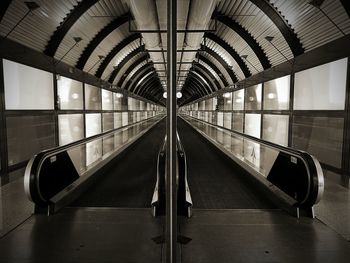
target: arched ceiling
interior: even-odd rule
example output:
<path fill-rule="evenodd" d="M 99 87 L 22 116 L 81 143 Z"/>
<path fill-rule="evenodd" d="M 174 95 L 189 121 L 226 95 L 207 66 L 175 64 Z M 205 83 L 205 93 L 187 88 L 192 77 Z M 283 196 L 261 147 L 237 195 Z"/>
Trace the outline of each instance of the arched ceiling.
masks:
<path fill-rule="evenodd" d="M 178 0 L 178 30 L 191 29 L 193 18 L 204 19 L 208 16 L 212 18 L 202 29 L 211 29 L 206 32 L 179 32 L 178 37 L 178 77 L 178 87 L 184 95 L 178 102 L 182 104 L 194 100 L 226 87 L 257 73 L 323 45 L 350 33 L 350 5 L 348 0 L 294 0 Z M 49 1 L 41 0 L 25 2 L 21 0 L 2 0 L 0 4 L 0 35 L 20 43 L 70 65 L 108 81 L 112 84 L 154 101 L 161 101 L 166 81 L 165 69 L 166 45 L 166 35 L 164 31 L 148 34 L 142 31 L 142 19 L 134 11 L 141 2 L 152 2 L 142 15 L 154 14 L 157 20 L 152 30 L 164 30 L 166 23 L 166 0 L 71 0 Z M 32 10 L 29 5 L 34 2 L 40 7 Z M 150 48 L 151 40 L 157 41 L 156 46 Z M 136 20 L 130 24 L 131 16 Z"/>

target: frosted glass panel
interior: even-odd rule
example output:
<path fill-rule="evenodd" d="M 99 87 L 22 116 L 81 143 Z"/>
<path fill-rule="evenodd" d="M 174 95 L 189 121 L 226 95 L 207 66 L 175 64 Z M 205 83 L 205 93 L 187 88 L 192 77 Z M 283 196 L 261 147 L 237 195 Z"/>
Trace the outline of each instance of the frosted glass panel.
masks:
<path fill-rule="evenodd" d="M 122 115 L 122 126 L 124 126 L 128 125 L 128 112 L 123 112 Z"/>
<path fill-rule="evenodd" d="M 64 114 L 58 116 L 59 136 L 59 145 L 64 145 L 84 138 L 84 129 L 83 114 Z"/>
<path fill-rule="evenodd" d="M 102 110 L 113 110 L 113 95 L 111 91 L 106 90 L 102 89 Z"/>
<path fill-rule="evenodd" d="M 123 100 L 126 100 L 122 98 L 124 97 L 123 94 L 119 93 L 113 93 L 114 101 L 114 110 L 121 110 L 123 109 L 122 104 Z"/>
<path fill-rule="evenodd" d="M 269 81 L 264 84 L 264 110 L 288 110 L 289 108 L 290 85 L 290 75 Z"/>
<path fill-rule="evenodd" d="M 3 62 L 4 82 L 5 96 L 5 101 L 6 109 L 10 110 L 14 110 L 18 109 L 22 110 L 27 109 L 29 110 L 34 109 L 54 109 L 53 79 L 53 75 L 45 71 L 37 69 L 4 59 Z"/>
<path fill-rule="evenodd" d="M 264 115 L 263 118 L 263 139 L 271 142 L 285 146 L 288 146 L 288 134 L 289 120 L 289 116 L 287 115 Z"/>
<path fill-rule="evenodd" d="M 103 120 L 103 132 L 105 132 L 114 128 L 114 114 L 112 113 L 104 113 L 102 114 Z"/>
<path fill-rule="evenodd" d="M 228 129 L 231 129 L 231 122 L 232 118 L 232 114 L 230 111 L 229 113 L 225 112 L 224 115 L 224 124 L 223 126 Z"/>
<path fill-rule="evenodd" d="M 98 114 L 87 114 L 85 115 L 86 121 L 86 137 L 88 137 L 101 133 L 101 114 L 97 113 Z"/>
<path fill-rule="evenodd" d="M 245 109 L 248 110 L 261 110 L 261 106 L 262 88 L 262 84 L 257 84 L 259 85 L 252 86 L 246 89 L 245 98 Z"/>
<path fill-rule="evenodd" d="M 244 114 L 242 113 L 233 113 L 232 122 L 232 129 L 239 132 L 243 132 L 243 124 Z"/>
<path fill-rule="evenodd" d="M 233 92 L 232 102 L 233 104 L 233 110 L 244 110 L 244 89 L 243 89 Z"/>
<path fill-rule="evenodd" d="M 223 112 L 218 112 L 217 115 L 217 125 L 219 126 L 223 126 Z"/>
<path fill-rule="evenodd" d="M 114 129 L 116 129 L 122 127 L 122 113 L 118 112 L 119 113 L 114 113 Z"/>
<path fill-rule="evenodd" d="M 322 162 L 336 167 L 341 168 L 342 155 L 344 118 L 321 117 L 294 116 L 293 121 L 292 142 L 292 146 L 298 149 L 304 150 L 313 155 Z"/>
<path fill-rule="evenodd" d="M 83 108 L 83 85 L 81 82 L 64 77 L 60 76 L 57 81 L 57 91 L 58 95 L 59 109 L 64 110 L 82 110 Z"/>
<path fill-rule="evenodd" d="M 85 106 L 86 110 L 101 110 L 101 89 L 98 88 L 87 84 L 85 84 Z"/>
<path fill-rule="evenodd" d="M 247 134 L 255 137 L 260 138 L 261 119 L 261 115 L 259 114 L 245 114 L 245 134 Z"/>
<path fill-rule="evenodd" d="M 224 110 L 232 110 L 232 93 L 225 93 L 223 94 L 224 102 Z"/>
<path fill-rule="evenodd" d="M 26 115 L 28 114 L 20 116 L 7 116 L 6 119 L 7 136 L 8 158 L 8 163 L 10 166 L 29 159 L 35 154 L 43 150 L 51 148 L 57 145 L 55 138 L 55 118 L 53 114 L 37 115 Z"/>
<path fill-rule="evenodd" d="M 295 74 L 294 103 L 294 110 L 344 110 L 347 69 L 347 58 L 346 58 L 310 69 L 299 72 Z"/>

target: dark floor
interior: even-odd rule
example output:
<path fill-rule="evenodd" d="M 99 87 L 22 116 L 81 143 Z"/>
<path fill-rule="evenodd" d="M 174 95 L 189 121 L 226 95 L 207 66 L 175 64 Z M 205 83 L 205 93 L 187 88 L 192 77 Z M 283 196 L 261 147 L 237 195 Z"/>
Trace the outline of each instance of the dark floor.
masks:
<path fill-rule="evenodd" d="M 186 154 L 188 169 L 188 180 L 193 202 L 194 208 L 213 209 L 237 209 L 276 208 L 263 194 L 255 190 L 254 187 L 244 176 L 249 176 L 244 172 L 219 150 L 208 142 L 184 121 L 178 117 L 178 132 Z"/>
<path fill-rule="evenodd" d="M 181 225 L 181 234 L 193 239 L 181 248 L 182 263 L 211 263 L 215 262 L 226 263 L 230 262 L 247 263 L 266 262 L 301 263 L 321 263 L 325 262 L 336 263 L 350 262 L 350 243 L 317 219 L 312 220 L 308 218 L 298 219 L 278 210 L 240 209 L 232 210 L 194 210 L 193 218 L 184 220 Z"/>
<path fill-rule="evenodd" d="M 117 207 L 140 208 L 145 208 L 150 207 L 152 197 L 156 181 L 157 167 L 157 156 L 164 139 L 165 133 L 165 119 L 164 119 L 143 136 L 143 137 L 128 148 L 113 161 L 107 172 L 101 175 L 96 184 L 70 206 L 83 207 Z"/>

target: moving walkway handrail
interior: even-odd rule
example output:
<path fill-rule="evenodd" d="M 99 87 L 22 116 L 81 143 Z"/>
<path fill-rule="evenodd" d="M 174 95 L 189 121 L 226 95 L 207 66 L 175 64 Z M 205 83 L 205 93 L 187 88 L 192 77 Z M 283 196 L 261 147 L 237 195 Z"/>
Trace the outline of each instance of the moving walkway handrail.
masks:
<path fill-rule="evenodd" d="M 300 160 L 303 163 L 304 167 L 299 167 L 305 169 L 306 174 L 307 178 L 307 183 L 306 192 L 303 198 L 300 199 L 300 195 L 296 198 L 288 194 L 298 202 L 295 205 L 302 207 L 311 207 L 315 204 L 319 202 L 323 194 L 324 188 L 324 183 L 323 172 L 320 164 L 318 160 L 313 156 L 304 151 L 299 150 L 279 145 L 248 135 L 209 123 L 205 121 L 195 118 L 191 116 L 185 115 L 186 116 L 181 116 L 186 122 L 190 122 L 185 119 L 193 120 L 203 124 L 208 125 L 227 132 L 234 136 L 239 137 L 244 140 L 250 140 L 250 141 L 271 149 L 278 152 L 278 158 L 285 159 L 284 161 L 289 159 L 284 157 L 289 157 L 290 162 L 294 165 L 300 164 Z M 254 167 L 243 160 L 238 160 L 244 163 L 254 169 L 262 175 L 261 171 L 257 171 Z M 209 135 L 205 135 L 209 139 L 215 142 Z M 203 134 L 206 134 L 198 128 L 195 128 Z M 276 168 L 276 164 L 274 162 L 273 164 L 272 168 Z M 284 173 L 288 173 L 291 171 L 284 171 Z M 285 165 L 291 165 L 289 164 L 284 162 Z M 269 174 L 265 177 L 268 179 Z M 298 174 L 294 176 L 302 176 Z M 298 171 L 301 173 L 302 171 Z M 278 186 L 280 189 L 282 188 Z"/>
<path fill-rule="evenodd" d="M 66 188 L 69 190 L 74 187 L 68 188 L 73 182 L 96 172 L 119 153 L 157 123 L 164 118 L 164 115 L 157 115 L 148 119 L 126 126 L 115 129 L 74 142 L 64 145 L 42 151 L 32 157 L 28 163 L 25 171 L 24 182 L 25 191 L 28 198 L 37 205 L 43 207 L 52 204 L 51 198 Z M 101 156 L 100 162 L 93 161 L 92 163 L 86 165 L 84 171 L 77 171 L 74 167 L 72 160 L 69 157 L 68 151 L 83 147 L 93 142 L 97 142 L 112 135 L 129 129 L 137 125 L 141 125 L 151 121 L 155 121 L 150 126 L 134 137 L 132 141 L 128 141 L 124 144 L 110 152 L 105 156 Z M 53 164 L 58 161 L 62 160 L 61 164 L 55 168 L 51 168 L 51 174 L 57 172 L 62 172 L 60 174 L 62 181 L 54 181 L 58 178 L 51 178 L 50 186 L 46 187 L 53 189 L 50 193 L 45 192 L 47 189 L 42 189 L 41 183 L 43 180 L 42 176 L 47 168 L 47 164 Z M 58 171 L 52 170 L 56 168 L 62 170 Z M 56 183 L 56 186 L 52 185 Z"/>
<path fill-rule="evenodd" d="M 177 174 L 176 178 L 177 188 L 177 207 L 178 215 L 183 215 L 189 217 L 191 216 L 192 200 L 187 180 L 187 164 L 185 152 L 178 134 L 177 132 Z M 161 215 L 165 215 L 165 201 L 166 191 L 165 187 L 166 181 L 166 147 L 167 137 L 165 136 L 162 146 L 159 151 L 158 155 L 157 164 L 157 179 L 151 203 L 151 205 L 153 208 L 153 216 Z"/>

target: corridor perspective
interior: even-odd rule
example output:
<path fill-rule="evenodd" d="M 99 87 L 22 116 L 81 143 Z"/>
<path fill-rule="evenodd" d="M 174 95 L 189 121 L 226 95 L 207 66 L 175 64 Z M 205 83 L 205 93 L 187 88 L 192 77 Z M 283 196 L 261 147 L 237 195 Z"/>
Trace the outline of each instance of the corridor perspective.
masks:
<path fill-rule="evenodd" d="M 280 262 L 287 263 L 350 262 L 350 0 L 34 0 L 2 0 L 0 5 L 0 262 L 9 263 L 65 262 L 74 263 L 183 263 Z"/>

